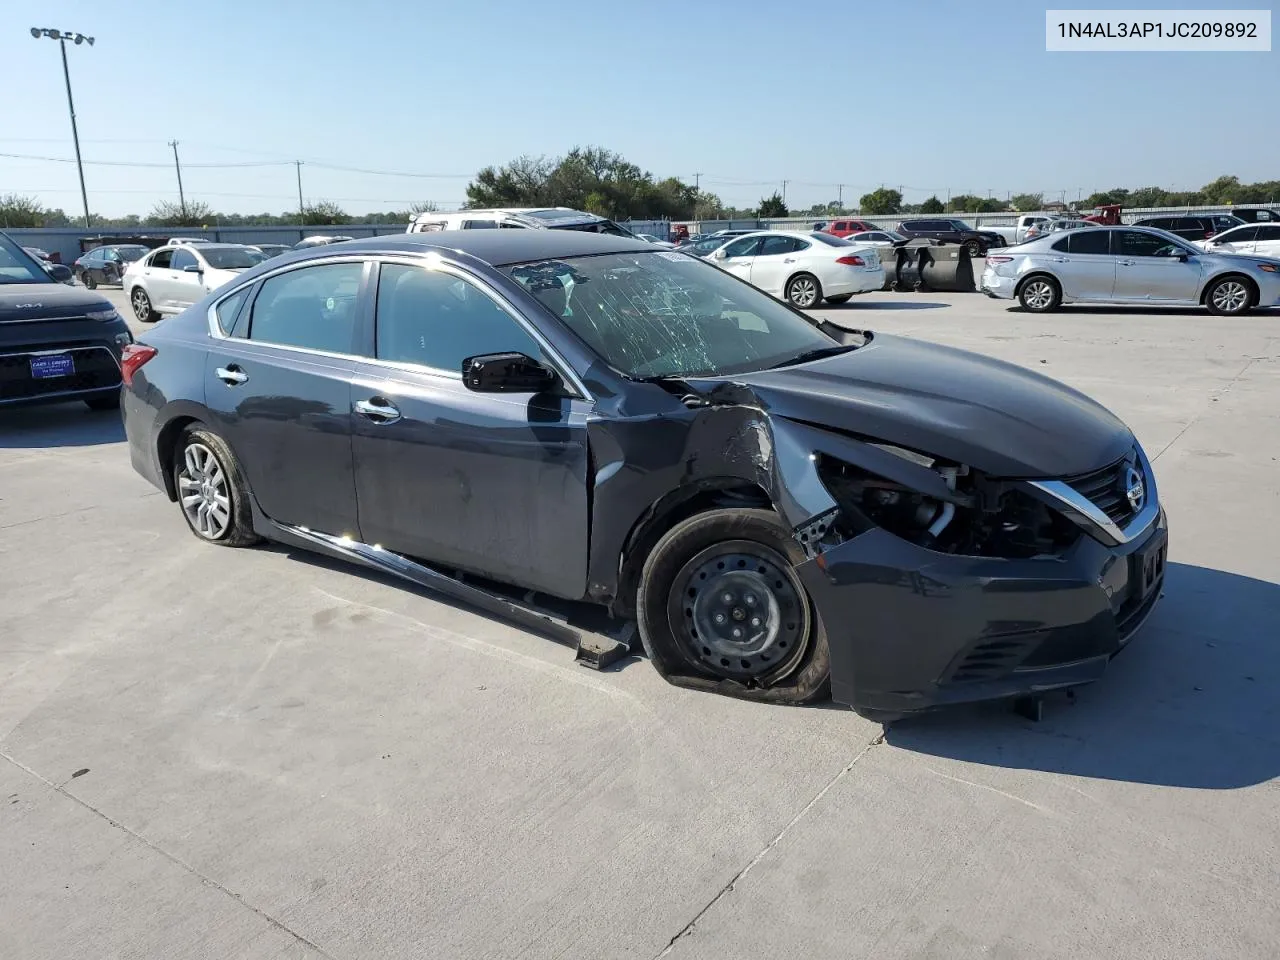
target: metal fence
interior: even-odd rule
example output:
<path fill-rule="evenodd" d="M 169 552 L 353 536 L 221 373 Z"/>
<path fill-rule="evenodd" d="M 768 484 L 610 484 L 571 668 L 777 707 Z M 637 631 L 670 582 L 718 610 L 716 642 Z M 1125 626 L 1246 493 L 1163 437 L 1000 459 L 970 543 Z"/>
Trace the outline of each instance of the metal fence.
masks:
<path fill-rule="evenodd" d="M 82 254 L 80 239 L 98 236 L 121 236 L 130 235 L 163 238 L 180 237 L 203 238 L 216 242 L 241 243 L 271 243 L 293 245 L 305 237 L 319 235 L 338 235 L 356 238 L 405 232 L 405 224 L 352 224 L 333 226 L 239 226 L 213 227 L 206 229 L 174 227 L 100 228 L 69 227 L 59 228 L 9 228 L 4 231 L 20 245 L 34 247 L 60 254 L 63 263 L 70 264 Z"/>

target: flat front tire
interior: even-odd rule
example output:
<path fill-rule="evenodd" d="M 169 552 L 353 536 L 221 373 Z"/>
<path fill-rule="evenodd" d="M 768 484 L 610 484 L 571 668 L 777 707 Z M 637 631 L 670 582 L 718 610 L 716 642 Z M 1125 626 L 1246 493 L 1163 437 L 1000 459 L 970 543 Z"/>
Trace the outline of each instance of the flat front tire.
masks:
<path fill-rule="evenodd" d="M 187 428 L 176 448 L 172 467 L 179 506 L 192 533 L 203 541 L 221 546 L 242 547 L 255 543 L 261 538 L 253 531 L 248 489 L 239 462 L 221 437 L 198 425 Z"/>
<path fill-rule="evenodd" d="M 794 568 L 803 557 L 790 532 L 771 510 L 720 509 L 694 516 L 678 524 L 657 543 L 643 566 L 637 600 L 640 636 L 651 661 L 664 677 L 695 677 L 724 693 L 751 693 L 754 697 L 781 703 L 804 704 L 829 694 L 829 652 L 824 628 Z"/>

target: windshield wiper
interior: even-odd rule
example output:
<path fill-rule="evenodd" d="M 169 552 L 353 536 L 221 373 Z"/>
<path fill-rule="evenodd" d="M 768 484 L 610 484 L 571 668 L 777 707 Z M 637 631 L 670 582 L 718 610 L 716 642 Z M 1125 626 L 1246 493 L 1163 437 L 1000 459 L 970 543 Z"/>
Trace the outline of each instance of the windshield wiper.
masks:
<path fill-rule="evenodd" d="M 794 357 L 786 359 L 767 368 L 772 369 L 801 364 L 848 352 L 857 349 L 857 345 L 835 345 L 835 346 L 819 348 L 803 352 Z"/>

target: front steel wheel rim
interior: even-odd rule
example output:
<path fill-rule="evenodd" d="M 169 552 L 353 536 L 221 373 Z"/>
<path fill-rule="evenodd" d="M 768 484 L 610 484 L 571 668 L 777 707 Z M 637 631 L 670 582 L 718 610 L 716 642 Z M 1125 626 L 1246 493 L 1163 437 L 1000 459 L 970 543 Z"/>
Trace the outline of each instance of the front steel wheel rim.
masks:
<path fill-rule="evenodd" d="M 197 534 L 208 540 L 216 540 L 225 535 L 231 524 L 231 505 L 229 488 L 225 472 L 210 449 L 202 443 L 191 443 L 183 450 L 183 461 L 178 477 L 179 499 L 186 518 Z"/>
<path fill-rule="evenodd" d="M 1033 309 L 1045 309 L 1052 301 L 1052 289 L 1047 282 L 1038 281 L 1028 285 L 1026 292 L 1027 305 Z"/>
<path fill-rule="evenodd" d="M 1248 292 L 1243 283 L 1235 281 L 1229 281 L 1221 284 L 1216 287 L 1213 294 L 1213 302 L 1216 308 L 1226 313 L 1240 312 L 1248 301 Z"/>
<path fill-rule="evenodd" d="M 792 282 L 791 289 L 791 299 L 797 306 L 806 307 L 810 306 L 815 302 L 817 291 L 814 282 L 806 278 L 801 278 Z"/>
<path fill-rule="evenodd" d="M 150 310 L 149 300 L 145 292 L 140 289 L 132 295 L 132 302 L 136 318 L 140 320 L 146 320 L 149 314 Z"/>
<path fill-rule="evenodd" d="M 719 543 L 696 554 L 675 577 L 671 600 L 672 627 L 685 656 L 719 676 L 740 681 L 752 680 L 767 684 L 775 683 L 794 671 L 807 649 L 812 623 L 808 599 L 789 562 L 771 550 L 748 540 Z"/>

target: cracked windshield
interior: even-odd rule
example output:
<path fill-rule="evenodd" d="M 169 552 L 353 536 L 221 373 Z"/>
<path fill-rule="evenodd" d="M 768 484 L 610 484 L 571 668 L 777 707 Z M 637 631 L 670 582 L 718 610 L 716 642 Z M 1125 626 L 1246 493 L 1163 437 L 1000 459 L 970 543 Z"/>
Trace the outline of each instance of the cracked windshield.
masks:
<path fill-rule="evenodd" d="M 516 266 L 508 270 L 538 301 L 619 371 L 636 379 L 724 375 L 773 367 L 814 351 L 839 350 L 843 348 L 801 316 L 711 266 L 678 252 L 648 252 L 562 259 Z"/>

